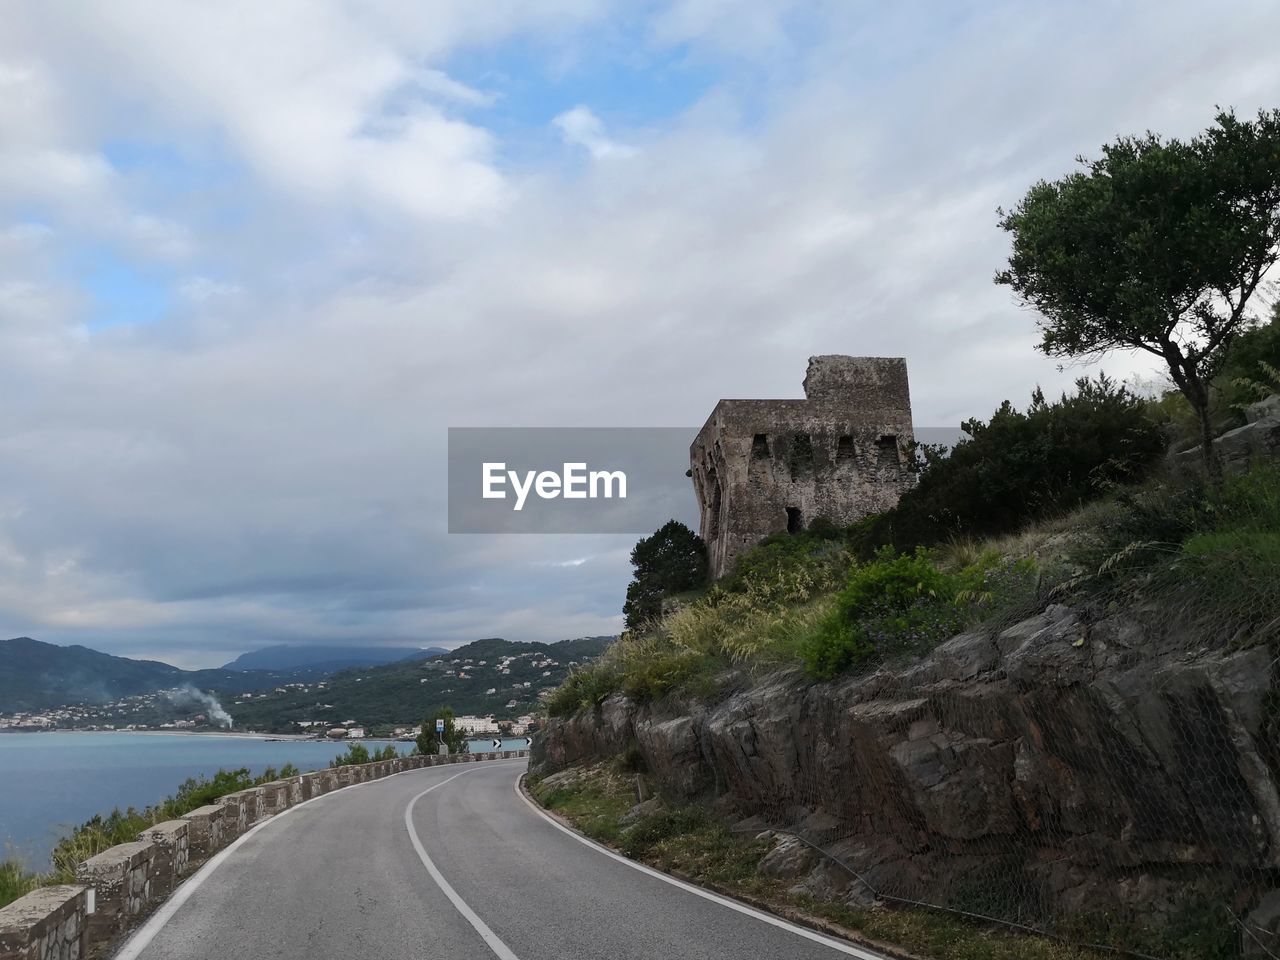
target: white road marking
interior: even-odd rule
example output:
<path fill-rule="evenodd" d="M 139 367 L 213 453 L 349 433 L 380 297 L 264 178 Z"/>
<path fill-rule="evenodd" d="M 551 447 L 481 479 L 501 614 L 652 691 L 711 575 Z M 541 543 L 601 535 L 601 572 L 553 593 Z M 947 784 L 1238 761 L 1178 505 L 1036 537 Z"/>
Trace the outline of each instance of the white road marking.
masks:
<path fill-rule="evenodd" d="M 222 850 L 209 859 L 196 873 L 182 883 L 146 923 L 124 942 L 112 960 L 136 960 L 178 910 L 226 859 L 256 832 L 308 804 L 350 791 L 388 780 L 401 775 L 435 768 L 434 766 L 401 771 L 383 778 L 345 786 L 314 797 L 292 806 L 256 824 Z"/>
<path fill-rule="evenodd" d="M 413 846 L 428 873 L 459 912 L 472 926 L 499 960 L 520 960 L 517 956 L 488 926 L 460 896 L 444 877 L 430 858 L 421 842 L 412 820 L 413 809 L 419 799 L 432 791 L 477 768 L 472 768 L 432 785 L 411 799 L 405 810 L 404 822 Z"/>
<path fill-rule="evenodd" d="M 882 954 L 874 953 L 840 941 L 686 882 L 627 858 L 579 834 L 560 823 L 527 797 L 520 789 L 520 777 L 514 783 L 516 795 L 532 810 L 554 827 L 575 840 L 612 859 L 664 882 L 700 897 L 820 944 L 838 952 L 864 960 L 890 960 Z"/>

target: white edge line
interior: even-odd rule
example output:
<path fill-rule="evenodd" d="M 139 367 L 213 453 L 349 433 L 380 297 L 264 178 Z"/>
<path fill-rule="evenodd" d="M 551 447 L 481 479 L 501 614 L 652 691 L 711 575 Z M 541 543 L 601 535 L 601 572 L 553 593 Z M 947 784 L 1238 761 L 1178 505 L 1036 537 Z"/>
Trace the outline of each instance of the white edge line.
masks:
<path fill-rule="evenodd" d="M 413 797 L 406 806 L 404 816 L 405 825 L 412 844 L 418 856 L 431 877 L 462 916 L 476 931 L 499 960 L 520 960 L 517 956 L 460 896 L 439 870 L 426 852 L 413 823 L 412 816 L 415 805 L 423 796 L 469 772 L 473 772 L 474 767 L 434 784 Z"/>
<path fill-rule="evenodd" d="M 623 856 L 566 827 L 529 799 L 520 788 L 520 777 L 515 780 L 515 793 L 526 805 L 551 825 L 568 836 L 604 855 L 643 873 L 705 899 L 815 942 L 834 950 L 864 960 L 890 960 L 886 955 L 874 953 L 840 941 L 692 884 L 686 882 Z"/>
<path fill-rule="evenodd" d="M 443 764 L 400 771 L 378 779 L 340 787 L 293 805 L 256 824 L 204 863 L 198 871 L 179 885 L 176 890 L 146 922 L 125 940 L 116 953 L 112 955 L 112 960 L 135 960 L 147 947 L 164 926 L 190 897 L 227 858 L 244 842 L 261 829 L 276 822 L 296 810 L 311 803 L 361 787 L 383 782 L 397 776 L 448 766 Z"/>

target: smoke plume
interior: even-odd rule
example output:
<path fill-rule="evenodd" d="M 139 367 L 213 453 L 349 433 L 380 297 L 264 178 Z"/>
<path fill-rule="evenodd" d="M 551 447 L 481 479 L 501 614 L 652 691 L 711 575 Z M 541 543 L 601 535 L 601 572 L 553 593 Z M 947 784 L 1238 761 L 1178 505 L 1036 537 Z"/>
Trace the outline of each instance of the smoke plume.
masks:
<path fill-rule="evenodd" d="M 226 711 L 215 697 L 190 685 L 186 685 L 168 692 L 168 696 L 175 705 L 182 705 L 197 704 L 203 707 L 205 715 L 209 722 L 230 730 L 233 725 L 233 720 L 230 714 Z"/>

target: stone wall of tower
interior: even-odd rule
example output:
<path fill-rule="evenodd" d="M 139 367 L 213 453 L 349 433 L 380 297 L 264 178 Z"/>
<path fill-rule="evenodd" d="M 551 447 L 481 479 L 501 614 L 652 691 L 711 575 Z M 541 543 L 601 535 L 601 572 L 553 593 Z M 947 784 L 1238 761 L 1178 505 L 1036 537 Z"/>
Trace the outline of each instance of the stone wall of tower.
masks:
<path fill-rule="evenodd" d="M 707 544 L 713 577 L 728 573 L 738 555 L 772 533 L 801 530 L 820 517 L 842 526 L 891 507 L 915 479 L 907 464 L 913 436 L 906 364 L 902 358 L 810 357 L 803 400 L 720 400 L 690 448 L 691 474 L 700 506 L 701 534 Z"/>

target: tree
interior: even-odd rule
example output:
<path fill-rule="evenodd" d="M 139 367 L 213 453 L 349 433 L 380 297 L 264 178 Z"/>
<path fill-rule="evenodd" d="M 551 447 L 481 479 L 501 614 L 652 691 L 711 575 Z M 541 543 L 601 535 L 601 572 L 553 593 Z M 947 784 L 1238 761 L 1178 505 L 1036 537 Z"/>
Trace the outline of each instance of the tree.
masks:
<path fill-rule="evenodd" d="M 1074 392 L 1050 402 L 1038 387 L 1024 411 L 1005 400 L 986 422 L 974 417 L 960 424 L 964 435 L 950 449 L 924 447 L 919 481 L 902 495 L 896 507 L 858 524 L 854 547 L 865 559 L 886 543 L 904 552 L 958 538 L 984 538 L 1012 532 L 1031 522 L 1070 511 L 1119 484 L 1140 482 L 1162 458 L 1167 446 L 1160 423 L 1151 416 L 1146 402 L 1104 374 L 1095 379 L 1079 378 Z"/>
<path fill-rule="evenodd" d="M 367 747 L 360 743 L 353 743 L 348 745 L 346 752 L 337 756 L 331 763 L 330 767 L 338 767 L 348 765 L 356 765 L 370 762 L 371 758 Z"/>
<path fill-rule="evenodd" d="M 466 733 L 454 727 L 454 710 L 446 706 L 435 710 L 424 719 L 421 730 L 416 740 L 418 752 L 424 755 L 435 755 L 441 742 L 446 745 L 450 754 L 466 752 Z M 437 734 L 436 722 L 439 718 L 444 720 L 444 734 Z"/>
<path fill-rule="evenodd" d="M 995 278 L 1041 314 L 1042 350 L 1052 357 L 1096 356 L 1117 349 L 1139 349 L 1159 357 L 1198 418 L 1205 466 L 1212 478 L 1221 474 L 1213 444 L 1209 386 L 1241 331 L 1253 322 L 1249 301 L 1276 259 L 1280 227 L 1280 111 L 1260 112 L 1255 121 L 1241 121 L 1230 111 L 1222 111 L 1208 130 L 1186 142 L 1151 135 L 1118 138 L 1095 160 L 1079 159 L 1085 168 L 1054 182 L 1038 181 L 1012 211 L 1000 211 L 1000 226 L 1014 237 L 1008 265 Z"/>
<path fill-rule="evenodd" d="M 673 519 L 667 522 L 652 535 L 637 542 L 629 556 L 635 572 L 627 591 L 623 609 L 627 629 L 635 629 L 660 616 L 662 600 L 667 597 L 704 586 L 709 578 L 705 543 L 685 525 Z"/>

